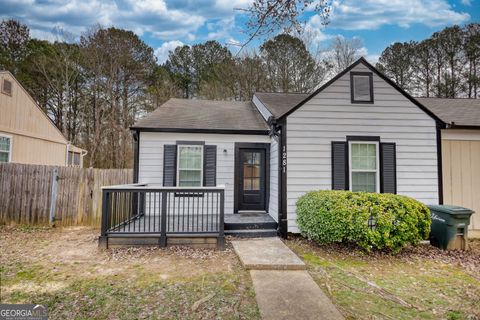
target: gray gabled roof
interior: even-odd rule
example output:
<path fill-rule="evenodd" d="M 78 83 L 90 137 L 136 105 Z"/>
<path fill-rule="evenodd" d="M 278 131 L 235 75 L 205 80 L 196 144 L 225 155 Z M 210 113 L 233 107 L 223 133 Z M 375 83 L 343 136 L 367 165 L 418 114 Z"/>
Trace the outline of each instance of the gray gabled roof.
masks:
<path fill-rule="evenodd" d="M 416 98 L 419 102 L 427 108 L 445 123 L 450 125 L 453 127 L 458 126 L 473 127 L 480 126 L 480 99 L 450 98 Z"/>
<path fill-rule="evenodd" d="M 260 101 L 270 112 L 273 116 L 277 119 L 281 117 L 309 96 L 309 94 L 305 93 L 284 93 L 262 92 L 256 92 L 255 95 Z"/>
<path fill-rule="evenodd" d="M 203 100 L 189 99 L 179 99 L 173 98 L 170 99 L 145 117 L 137 121 L 130 129 L 134 130 L 157 131 L 184 132 L 210 132 L 260 134 L 267 134 L 269 129 L 267 124 L 252 102 L 224 101 Z"/>

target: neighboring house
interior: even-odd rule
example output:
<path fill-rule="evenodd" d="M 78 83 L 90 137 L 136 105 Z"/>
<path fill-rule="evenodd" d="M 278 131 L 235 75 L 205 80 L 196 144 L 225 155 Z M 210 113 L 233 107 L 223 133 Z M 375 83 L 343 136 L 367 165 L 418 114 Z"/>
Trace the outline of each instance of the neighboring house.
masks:
<path fill-rule="evenodd" d="M 469 235 L 476 237 L 480 237 L 480 99 L 451 99 L 429 98 L 418 98 L 416 99 L 440 118 L 445 124 L 444 128 L 441 132 L 442 144 L 443 190 L 443 197 L 444 203 L 458 205 L 473 209 L 476 213 L 472 216 Z"/>
<path fill-rule="evenodd" d="M 62 166 L 83 166 L 83 157 L 87 152 L 82 149 L 74 146 L 69 143 L 58 129 L 11 73 L 6 71 L 0 71 L 0 162 L 9 162 L 29 164 L 55 165 Z"/>

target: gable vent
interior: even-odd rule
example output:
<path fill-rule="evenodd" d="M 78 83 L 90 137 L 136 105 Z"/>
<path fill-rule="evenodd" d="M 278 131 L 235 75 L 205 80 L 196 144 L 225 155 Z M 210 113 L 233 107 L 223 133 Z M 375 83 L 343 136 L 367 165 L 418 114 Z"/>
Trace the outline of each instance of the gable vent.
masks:
<path fill-rule="evenodd" d="M 351 72 L 350 77 L 351 75 L 351 99 L 352 103 L 373 103 L 373 77 L 372 73 L 368 72 Z"/>
<path fill-rule="evenodd" d="M 4 79 L 3 78 L 2 89 L 2 93 L 3 93 L 10 96 L 12 95 L 12 82 L 8 80 Z"/>
<path fill-rule="evenodd" d="M 369 78 L 366 76 L 355 76 L 354 79 L 354 92 L 355 100 L 368 100 L 370 99 L 369 84 Z"/>

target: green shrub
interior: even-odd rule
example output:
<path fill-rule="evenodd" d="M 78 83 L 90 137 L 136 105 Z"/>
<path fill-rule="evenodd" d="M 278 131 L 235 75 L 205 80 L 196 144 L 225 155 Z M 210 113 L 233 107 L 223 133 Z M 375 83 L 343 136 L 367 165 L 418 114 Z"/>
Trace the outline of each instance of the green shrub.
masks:
<path fill-rule="evenodd" d="M 298 199 L 297 204 L 297 222 L 302 235 L 318 243 L 323 244 L 338 242 L 354 242 L 366 250 L 385 249 L 396 253 L 409 244 L 417 245 L 421 240 L 428 238 L 431 220 L 429 209 L 423 204 L 409 197 L 391 194 L 385 194 L 358 192 L 325 190 L 309 192 Z M 373 223 L 373 227 L 369 226 L 369 222 Z"/>

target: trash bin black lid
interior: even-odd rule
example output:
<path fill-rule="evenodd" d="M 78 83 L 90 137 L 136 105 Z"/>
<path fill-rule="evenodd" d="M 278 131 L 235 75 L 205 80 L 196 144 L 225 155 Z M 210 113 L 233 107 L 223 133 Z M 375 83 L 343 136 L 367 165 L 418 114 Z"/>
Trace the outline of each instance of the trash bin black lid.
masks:
<path fill-rule="evenodd" d="M 431 211 L 435 211 L 444 213 L 452 215 L 463 214 L 470 214 L 474 213 L 474 211 L 470 209 L 458 206 L 452 205 L 428 205 L 428 207 Z"/>

